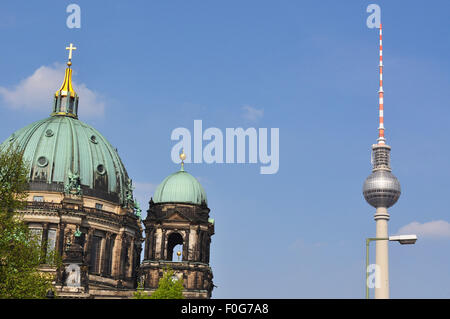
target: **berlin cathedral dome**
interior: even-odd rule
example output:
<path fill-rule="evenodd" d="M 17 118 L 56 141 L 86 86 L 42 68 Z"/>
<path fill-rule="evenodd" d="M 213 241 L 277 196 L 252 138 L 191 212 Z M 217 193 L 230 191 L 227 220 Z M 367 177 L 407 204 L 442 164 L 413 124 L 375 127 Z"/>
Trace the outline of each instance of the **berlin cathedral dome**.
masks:
<path fill-rule="evenodd" d="M 29 184 L 28 196 L 25 207 L 20 213 L 32 232 L 39 236 L 47 253 L 55 252 L 62 257 L 63 267 L 57 269 L 51 261 L 41 266 L 41 270 L 55 275 L 56 292 L 60 297 L 95 298 L 129 298 L 136 287 L 136 276 L 139 268 L 142 239 L 142 229 L 140 217 L 140 210 L 134 199 L 132 182 L 116 150 L 101 133 L 78 119 L 79 98 L 72 85 L 71 55 L 74 48 L 71 44 L 69 58 L 62 85 L 53 96 L 53 105 L 49 96 L 49 117 L 31 124 L 15 132 L 2 143 L 2 147 L 12 144 L 22 151 L 29 170 L 28 180 Z"/>
<path fill-rule="evenodd" d="M 49 100 L 49 117 L 35 122 L 13 133 L 0 145 L 0 149 L 12 145 L 19 148 L 28 167 L 28 194 L 24 208 L 18 212 L 32 232 L 40 240 L 46 256 L 61 256 L 62 264 L 57 264 L 50 258 L 39 268 L 42 272 L 54 275 L 55 293 L 61 298 L 132 298 L 140 283 L 145 293 L 152 294 L 158 287 L 159 281 L 167 267 L 173 268 L 183 281 L 185 298 L 210 298 L 214 285 L 212 271 L 209 265 L 209 253 L 211 237 L 214 233 L 214 220 L 210 218 L 205 191 L 196 178 L 184 171 L 184 162 L 181 169 L 166 178 L 159 186 L 150 200 L 146 219 L 141 221 L 141 210 L 133 195 L 132 182 L 116 150 L 100 132 L 78 119 L 78 108 L 84 106 L 72 85 L 72 51 L 77 49 L 70 44 L 68 61 L 62 85 Z M 172 258 L 178 246 L 182 248 L 178 252 L 178 260 Z M 185 160 L 184 152 L 180 157 Z M 144 258 L 141 262 L 141 251 Z"/>
<path fill-rule="evenodd" d="M 19 130 L 11 135 L 3 144 L 11 142 L 17 144 L 24 153 L 24 160 L 29 163 L 29 178 L 31 190 L 64 192 L 69 185 L 65 181 L 74 180 L 79 180 L 79 185 L 73 184 L 72 187 L 76 186 L 80 189 L 67 189 L 67 191 L 95 197 L 126 206 L 127 202 L 127 194 L 131 194 L 130 180 L 123 164 L 115 149 L 98 131 L 74 117 L 60 114 L 55 114 L 46 119 L 38 121 Z"/>

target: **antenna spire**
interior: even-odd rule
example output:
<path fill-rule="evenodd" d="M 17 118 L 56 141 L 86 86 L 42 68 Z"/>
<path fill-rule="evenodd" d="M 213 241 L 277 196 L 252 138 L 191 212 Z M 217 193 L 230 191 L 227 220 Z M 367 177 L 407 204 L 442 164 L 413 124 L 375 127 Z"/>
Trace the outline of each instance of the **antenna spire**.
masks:
<path fill-rule="evenodd" d="M 379 94 L 379 126 L 378 130 L 379 130 L 378 144 L 385 144 L 384 129 L 384 117 L 383 110 L 384 112 L 383 101 L 383 97 L 384 93 L 383 88 L 383 65 L 382 44 L 382 25 L 380 22 L 379 31 L 379 52 L 380 60 L 379 64 L 380 80 L 380 87 L 378 92 Z"/>

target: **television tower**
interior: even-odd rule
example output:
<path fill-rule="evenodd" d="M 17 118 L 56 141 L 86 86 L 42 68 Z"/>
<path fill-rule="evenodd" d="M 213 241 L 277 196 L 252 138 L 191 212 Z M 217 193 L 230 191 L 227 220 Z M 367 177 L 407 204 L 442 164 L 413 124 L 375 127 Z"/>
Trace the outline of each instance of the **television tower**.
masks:
<path fill-rule="evenodd" d="M 373 167 L 371 175 L 368 176 L 363 185 L 363 194 L 367 202 L 372 206 L 376 208 L 376 212 L 374 216 L 376 223 L 376 238 L 388 238 L 388 226 L 389 214 L 387 209 L 396 203 L 401 193 L 400 183 L 396 177 L 391 173 L 390 162 L 390 153 L 391 147 L 386 144 L 384 133 L 384 120 L 383 97 L 384 93 L 382 84 L 383 80 L 382 76 L 383 72 L 382 43 L 382 26 L 380 23 L 379 32 L 380 40 L 379 44 L 380 46 L 379 53 L 380 57 L 379 68 L 380 73 L 379 104 L 379 135 L 377 140 L 377 144 L 372 145 L 372 163 Z M 377 281 L 380 285 L 375 287 L 375 299 L 385 299 L 389 298 L 389 280 L 388 257 L 388 240 L 376 240 L 376 263 L 378 266 Z"/>

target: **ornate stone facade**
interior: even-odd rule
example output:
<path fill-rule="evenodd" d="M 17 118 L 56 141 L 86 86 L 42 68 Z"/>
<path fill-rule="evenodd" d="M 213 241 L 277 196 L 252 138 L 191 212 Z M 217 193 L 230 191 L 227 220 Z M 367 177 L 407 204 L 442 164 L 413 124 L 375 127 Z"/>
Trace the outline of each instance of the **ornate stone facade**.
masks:
<path fill-rule="evenodd" d="M 209 263 L 210 238 L 214 233 L 214 223 L 209 218 L 209 209 L 206 203 L 206 195 L 201 185 L 193 176 L 182 170 L 168 177 L 156 193 L 160 201 L 173 197 L 175 203 L 155 203 L 151 200 L 148 217 L 145 221 L 146 233 L 145 259 L 141 266 L 140 261 L 143 239 L 139 205 L 133 196 L 133 185 L 116 149 L 96 130 L 78 119 L 78 96 L 72 86 L 71 51 L 77 49 L 71 45 L 67 48 L 70 52 L 63 84 L 55 93 L 52 112 L 48 118 L 33 123 L 15 132 L 0 145 L 15 144 L 22 152 L 24 160 L 30 164 L 28 175 L 29 193 L 25 208 L 19 212 L 34 234 L 39 235 L 46 253 L 54 252 L 62 258 L 62 266 L 42 265 L 41 270 L 54 274 L 57 293 L 60 297 L 77 298 L 130 298 L 136 290 L 138 278 L 142 278 L 148 291 L 155 290 L 165 267 L 170 265 L 184 280 L 187 298 L 210 298 L 212 289 L 212 273 Z M 180 244 L 184 246 L 182 261 L 175 263 L 171 261 L 173 248 Z M 177 191 L 162 192 L 170 187 Z"/>
<path fill-rule="evenodd" d="M 56 252 L 62 259 L 63 265 L 60 269 L 46 265 L 42 265 L 42 271 L 54 273 L 56 280 L 55 284 L 58 295 L 62 297 L 79 298 L 127 298 L 131 297 L 137 285 L 137 273 L 139 269 L 142 239 L 142 228 L 139 218 L 134 214 L 132 209 L 124 208 L 119 205 L 95 198 L 68 195 L 63 193 L 30 192 L 26 207 L 21 213 L 24 220 L 35 233 L 41 234 L 43 247 Z M 79 277 L 79 284 L 74 285 L 73 281 L 66 279 L 72 275 L 67 270 L 73 268 Z M 39 202 L 32 200 L 38 198 Z"/>
<path fill-rule="evenodd" d="M 205 204 L 199 205 L 184 203 L 155 203 L 151 200 L 147 217 L 144 221 L 146 237 L 145 241 L 144 260 L 141 265 L 140 272 L 140 279 L 144 284 L 145 290 L 150 292 L 155 290 L 158 286 L 158 282 L 167 266 L 173 269 L 178 277 L 183 279 L 185 289 L 184 294 L 187 298 L 211 298 L 213 287 L 213 275 L 209 263 L 211 237 L 214 233 L 214 221 L 208 218 L 210 210 Z M 175 245 L 182 245 L 181 261 L 172 260 Z"/>

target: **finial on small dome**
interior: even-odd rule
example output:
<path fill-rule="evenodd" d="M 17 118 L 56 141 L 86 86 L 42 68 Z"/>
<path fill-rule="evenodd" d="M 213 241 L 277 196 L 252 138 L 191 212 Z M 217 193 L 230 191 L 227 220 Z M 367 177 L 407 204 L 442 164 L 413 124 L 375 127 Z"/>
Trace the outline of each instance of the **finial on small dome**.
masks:
<path fill-rule="evenodd" d="M 184 149 L 182 149 L 182 153 L 179 156 L 182 162 L 181 163 L 181 171 L 184 171 L 184 161 L 186 158 L 186 154 L 184 153 Z"/>

